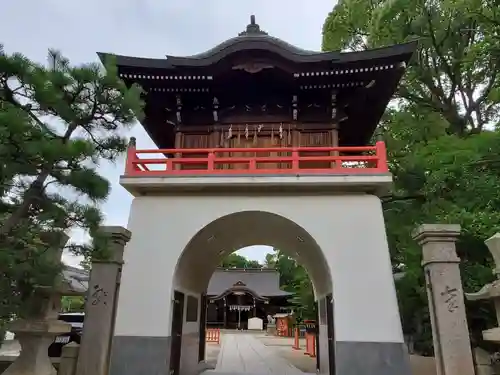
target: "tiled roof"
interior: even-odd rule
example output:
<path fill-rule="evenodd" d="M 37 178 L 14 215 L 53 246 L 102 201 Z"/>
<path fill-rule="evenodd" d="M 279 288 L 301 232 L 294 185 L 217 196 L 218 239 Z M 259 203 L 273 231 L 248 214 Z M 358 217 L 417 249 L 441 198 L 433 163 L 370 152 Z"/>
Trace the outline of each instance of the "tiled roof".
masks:
<path fill-rule="evenodd" d="M 85 294 L 87 290 L 88 286 L 88 281 L 89 275 L 85 270 L 65 265 L 62 272 L 63 278 L 68 288 L 72 293 L 79 294 Z"/>
<path fill-rule="evenodd" d="M 207 295 L 214 296 L 220 295 L 240 281 L 248 288 L 261 296 L 267 297 L 291 295 L 289 293 L 284 291 L 279 288 L 279 272 L 273 269 L 234 269 L 217 269 L 211 277 L 207 291 Z"/>

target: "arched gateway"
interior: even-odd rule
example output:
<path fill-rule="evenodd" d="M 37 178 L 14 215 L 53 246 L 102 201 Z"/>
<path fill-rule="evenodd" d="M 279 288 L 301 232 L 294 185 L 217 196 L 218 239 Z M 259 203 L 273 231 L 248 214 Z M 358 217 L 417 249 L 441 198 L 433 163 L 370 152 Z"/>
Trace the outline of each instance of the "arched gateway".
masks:
<path fill-rule="evenodd" d="M 222 258 L 241 247 L 258 244 L 275 246 L 296 258 L 307 270 L 312 280 L 319 309 L 320 336 L 319 340 L 320 372 L 324 374 L 409 375 L 409 365 L 403 340 L 380 199 L 390 188 L 392 178 L 388 170 L 384 143 L 366 146 L 416 46 L 412 43 L 355 53 L 315 52 L 302 50 L 262 32 L 253 17 L 245 32 L 200 55 L 151 59 L 116 56 L 120 76 L 128 83 L 138 82 L 144 89 L 146 105 L 144 126 L 161 150 L 139 150 L 133 142 L 129 149 L 125 173 L 120 182 L 134 197 L 128 223 L 133 236 L 126 248 L 115 327 L 110 375 L 164 374 L 193 374 L 203 351 L 205 295 L 210 278 Z"/>

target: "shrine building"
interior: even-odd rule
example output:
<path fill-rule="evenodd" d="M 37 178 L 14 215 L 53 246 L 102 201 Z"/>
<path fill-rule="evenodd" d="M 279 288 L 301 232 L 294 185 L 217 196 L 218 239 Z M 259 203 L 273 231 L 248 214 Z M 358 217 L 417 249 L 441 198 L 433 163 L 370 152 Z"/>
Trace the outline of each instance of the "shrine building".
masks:
<path fill-rule="evenodd" d="M 262 319 L 265 327 L 268 317 L 288 310 L 288 299 L 292 294 L 280 289 L 280 276 L 277 270 L 264 268 L 249 269 L 241 268 L 219 268 L 213 274 L 209 282 L 206 293 L 207 297 L 207 306 L 206 321 L 207 327 L 212 327 L 230 329 L 248 329 L 248 319 L 254 317 Z"/>
<path fill-rule="evenodd" d="M 231 306 L 246 306 L 247 314 L 264 314 L 267 300 L 277 299 L 278 285 L 270 295 L 247 279 L 233 278 L 234 283 L 220 288 L 209 283 L 221 260 L 236 250 L 253 245 L 273 246 L 293 257 L 306 269 L 313 285 L 318 308 L 319 331 L 317 361 L 320 374 L 410 375 L 409 359 L 404 343 L 380 198 L 391 193 L 392 180 L 384 142 L 373 137 L 377 126 L 402 77 L 416 47 L 413 42 L 357 52 L 316 52 L 302 49 L 270 35 L 260 28 L 252 15 L 249 25 L 239 34 L 197 55 L 157 58 L 137 57 L 98 53 L 103 62 L 112 57 L 118 68 L 118 74 L 128 85 L 139 84 L 144 90 L 145 117 L 141 124 L 159 148 L 144 149 L 132 139 L 127 152 L 126 166 L 119 183 L 133 196 L 128 226 L 133 235 L 125 249 L 110 366 L 110 375 L 163 374 L 194 374 L 205 355 L 206 304 L 218 307 L 211 313 L 217 324 L 235 325 L 236 319 Z M 267 271 L 262 271 L 261 277 L 271 277 Z"/>

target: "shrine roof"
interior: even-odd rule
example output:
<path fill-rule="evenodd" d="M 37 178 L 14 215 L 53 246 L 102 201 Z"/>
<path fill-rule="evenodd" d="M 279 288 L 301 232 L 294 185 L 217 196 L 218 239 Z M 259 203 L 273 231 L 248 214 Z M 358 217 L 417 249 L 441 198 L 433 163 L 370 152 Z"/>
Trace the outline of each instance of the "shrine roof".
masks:
<path fill-rule="evenodd" d="M 253 269 L 231 268 L 227 269 L 219 268 L 213 274 L 210 280 L 207 290 L 207 295 L 212 296 L 216 296 L 221 295 L 229 289 L 237 285 L 243 284 L 246 288 L 250 289 L 259 295 L 265 297 L 274 297 L 291 295 L 291 293 L 284 291 L 279 288 L 279 273 L 277 270 L 264 268 L 260 269 Z"/>
<path fill-rule="evenodd" d="M 68 288 L 68 290 L 75 294 L 79 294 L 83 295 L 87 292 L 89 275 L 85 270 L 65 265 L 62 271 L 62 277 Z"/>
<path fill-rule="evenodd" d="M 246 30 L 206 51 L 188 56 L 180 56 L 166 55 L 166 59 L 146 58 L 110 54 L 106 53 L 97 53 L 102 61 L 108 56 L 114 56 L 117 65 L 130 68 L 155 69 L 198 68 L 214 65 L 230 55 L 254 51 L 263 51 L 274 54 L 293 63 L 326 63 L 334 65 L 366 60 L 381 60 L 408 61 L 415 50 L 417 43 L 413 42 L 357 52 L 342 52 L 338 51 L 326 52 L 308 50 L 297 47 L 260 29 L 259 25 L 255 23 L 255 16 L 251 16 L 251 22 L 247 25 Z"/>

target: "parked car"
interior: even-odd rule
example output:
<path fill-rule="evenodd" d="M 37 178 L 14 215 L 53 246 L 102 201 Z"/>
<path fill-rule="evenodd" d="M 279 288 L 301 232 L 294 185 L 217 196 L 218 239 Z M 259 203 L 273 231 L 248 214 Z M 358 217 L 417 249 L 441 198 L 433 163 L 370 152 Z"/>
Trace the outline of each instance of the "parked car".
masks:
<path fill-rule="evenodd" d="M 71 331 L 66 334 L 60 335 L 56 337 L 53 343 L 49 346 L 48 351 L 48 357 L 60 357 L 62 352 L 62 347 L 67 344 L 71 342 L 75 342 L 80 344 L 81 335 L 83 330 L 83 325 L 85 313 L 81 313 L 63 313 L 59 314 L 59 319 L 70 324 L 71 324 Z"/>

